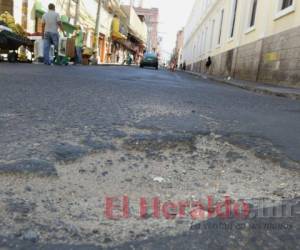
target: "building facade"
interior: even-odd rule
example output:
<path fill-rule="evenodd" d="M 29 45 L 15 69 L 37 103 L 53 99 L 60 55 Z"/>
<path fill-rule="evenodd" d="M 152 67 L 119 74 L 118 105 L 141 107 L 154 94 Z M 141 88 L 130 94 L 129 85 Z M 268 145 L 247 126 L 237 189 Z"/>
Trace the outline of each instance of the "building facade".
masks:
<path fill-rule="evenodd" d="M 47 12 L 49 3 L 54 3 L 56 7 L 56 11 L 60 14 L 64 28 L 68 36 L 71 37 L 75 29 L 75 23 L 82 27 L 84 35 L 84 45 L 88 47 L 93 48 L 96 42 L 99 43 L 99 61 L 104 62 L 106 59 L 107 50 L 111 29 L 111 23 L 114 15 L 110 13 L 109 5 L 102 5 L 100 15 L 99 41 L 95 40 L 95 27 L 97 12 L 98 1 L 94 0 L 69 0 L 67 1 L 59 0 L 5 0 L 6 6 L 0 6 L 0 13 L 7 11 L 11 13 L 14 16 L 16 23 L 20 23 L 31 39 L 37 39 L 41 37 L 42 27 L 42 15 Z"/>
<path fill-rule="evenodd" d="M 125 44 L 126 44 L 128 48 L 131 52 L 134 58 L 134 62 L 138 64 L 143 56 L 143 53 L 146 48 L 147 36 L 147 25 L 146 25 L 144 16 L 138 16 L 133 6 L 131 5 L 122 5 L 121 7 L 127 17 L 127 22 L 126 24 L 128 28 L 128 36 Z"/>
<path fill-rule="evenodd" d="M 158 34 L 159 14 L 159 9 L 155 8 L 150 8 L 136 7 L 135 9 L 136 13 L 140 16 L 142 16 L 145 18 L 145 22 L 147 26 L 148 30 L 147 31 L 147 38 L 148 36 L 147 43 L 147 51 L 159 53 L 159 41 Z"/>
<path fill-rule="evenodd" d="M 184 43 L 184 29 L 181 30 L 177 32 L 176 40 L 176 44 L 175 51 L 174 50 L 175 57 L 177 64 L 178 67 L 182 68 L 183 62 L 183 55 L 182 55 Z"/>
<path fill-rule="evenodd" d="M 185 36 L 183 52 L 183 59 L 186 63 L 189 70 L 221 76 L 253 81 L 267 82 L 288 86 L 300 86 L 300 0 L 200 0 L 196 0 L 191 14 L 185 28 Z M 212 59 L 212 65 L 208 72 L 206 69 L 205 64 L 209 55 Z"/>
<path fill-rule="evenodd" d="M 61 19 L 65 30 L 68 36 L 71 37 L 75 29 L 75 25 L 81 25 L 84 35 L 84 46 L 91 48 L 97 48 L 98 59 L 98 63 L 122 63 L 129 52 L 138 62 L 141 52 L 145 49 L 147 38 L 146 24 L 138 17 L 133 8 L 122 7 L 119 0 L 111 0 L 103 1 L 99 13 L 99 34 L 96 36 L 96 26 L 98 10 L 98 0 L 0 0 L 0 14 L 7 10 L 14 16 L 16 23 L 21 24 L 24 29 L 30 38 L 35 39 L 41 38 L 42 26 L 42 16 L 47 10 L 50 3 L 56 4 L 56 11 L 61 15 Z M 117 33 L 123 32 L 125 36 L 114 36 L 113 23 L 117 18 L 118 28 Z"/>

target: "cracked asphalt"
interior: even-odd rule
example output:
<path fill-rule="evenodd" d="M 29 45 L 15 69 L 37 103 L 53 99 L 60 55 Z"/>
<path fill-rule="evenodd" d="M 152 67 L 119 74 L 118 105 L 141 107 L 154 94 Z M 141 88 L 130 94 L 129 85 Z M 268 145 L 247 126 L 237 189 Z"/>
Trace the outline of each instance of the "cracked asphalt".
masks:
<path fill-rule="evenodd" d="M 300 249 L 299 237 L 300 155 L 300 102 L 284 98 L 261 95 L 186 74 L 131 67 L 49 67 L 42 65 L 8 64 L 0 63 L 0 249 Z M 235 218 L 232 214 L 225 220 L 217 216 L 207 217 L 210 210 L 208 206 L 188 213 L 182 219 L 178 210 L 171 212 L 172 218 L 167 220 L 162 214 L 157 220 L 149 210 L 141 220 L 139 215 L 140 198 L 145 198 L 149 204 L 152 198 L 158 197 L 161 202 L 205 201 L 208 196 L 213 196 L 212 209 L 215 213 L 219 202 L 229 195 L 232 204 L 246 200 L 255 216 L 243 220 Z M 129 215 L 126 219 L 110 219 L 105 216 L 106 197 L 119 197 L 128 196 L 130 200 L 128 207 Z M 262 202 L 273 211 L 284 207 L 285 214 L 259 217 Z M 120 214 L 121 203 L 115 210 Z M 290 215 L 288 207 L 293 207 Z"/>

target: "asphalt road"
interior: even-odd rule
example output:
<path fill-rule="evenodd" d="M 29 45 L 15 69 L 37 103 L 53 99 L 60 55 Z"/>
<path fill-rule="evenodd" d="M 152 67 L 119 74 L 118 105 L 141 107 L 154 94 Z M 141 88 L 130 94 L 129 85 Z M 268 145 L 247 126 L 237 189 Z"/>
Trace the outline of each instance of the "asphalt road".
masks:
<path fill-rule="evenodd" d="M 162 196 L 166 199 L 183 199 L 185 192 L 191 197 L 193 186 L 184 186 L 177 192 L 179 183 L 190 181 L 195 184 L 194 189 L 204 188 L 193 179 L 197 170 L 189 168 L 190 158 L 177 167 L 177 159 L 185 158 L 192 150 L 197 155 L 210 153 L 190 164 L 196 166 L 200 161 L 209 166 L 202 173 L 208 176 L 207 184 L 215 177 L 216 165 L 223 165 L 223 174 L 234 165 L 232 170 L 216 189 L 220 195 L 228 193 L 232 196 L 238 189 L 243 193 L 236 198 L 258 199 L 267 197 L 276 201 L 275 206 L 283 199 L 293 202 L 300 196 L 299 182 L 300 178 L 300 102 L 284 98 L 261 95 L 182 73 L 173 73 L 161 70 L 141 69 L 134 67 L 76 67 L 49 67 L 42 65 L 8 64 L 0 63 L 0 177 L 4 187 L 0 191 L 1 218 L 0 231 L 3 247 L 19 249 L 52 249 L 70 249 L 71 244 L 78 245 L 78 249 L 96 249 L 96 246 L 141 249 L 143 245 L 150 249 L 259 249 L 299 249 L 299 217 L 278 219 L 280 223 L 294 224 L 293 231 L 277 230 L 252 231 L 248 234 L 241 231 L 234 233 L 226 231 L 214 233 L 204 232 L 189 222 L 182 230 L 170 230 L 166 222 L 153 228 L 162 236 L 158 237 L 149 229 L 154 226 L 150 223 L 140 229 L 136 222 L 130 222 L 125 228 L 128 232 L 118 238 L 112 234 L 120 234 L 122 225 L 102 224 L 98 231 L 92 228 L 97 224 L 90 224 L 94 214 L 86 214 L 80 203 L 77 208 L 85 215 L 80 217 L 76 212 L 52 207 L 63 194 L 77 193 L 80 199 L 84 197 L 90 202 L 101 192 L 117 194 L 123 191 L 138 198 L 137 190 L 154 194 L 165 192 L 175 196 Z M 90 177 L 97 174 L 102 178 L 98 193 L 90 192 Z M 84 175 L 87 171 L 84 166 L 94 166 L 105 159 L 105 164 L 99 169 L 91 170 L 85 182 L 83 177 L 72 174 L 76 172 Z M 144 187 L 142 183 L 165 181 L 155 178 L 160 174 L 167 182 L 161 187 Z M 245 181 L 230 183 L 232 175 L 244 173 Z M 150 169 L 145 172 L 131 169 L 142 162 L 145 167 L 150 163 Z M 184 177 L 180 180 L 175 179 L 178 175 L 170 174 L 173 165 Z M 43 197 L 42 186 L 56 198 Z M 157 162 L 162 162 L 168 170 L 158 170 Z M 122 174 L 125 167 L 130 168 L 126 179 Z M 49 222 L 43 217 L 44 207 L 49 215 Z M 123 169 L 115 167 L 116 158 L 121 166 L 126 161 Z M 56 228 L 64 228 L 60 236 L 55 234 Z M 228 159 L 222 155 L 214 162 L 215 155 L 224 153 Z M 80 192 L 75 179 L 85 191 Z M 207 195 L 216 190 L 207 188 Z M 191 246 L 178 244 L 189 241 Z M 120 184 L 123 177 L 128 184 Z M 144 179 L 135 184 L 135 173 L 137 180 Z M 171 155 L 175 148 L 177 155 Z M 54 223 L 54 217 L 61 221 Z M 263 171 L 256 167 L 261 164 Z M 253 182 L 248 179 L 253 174 Z M 264 176 L 264 180 L 259 180 L 259 176 Z M 212 248 L 207 248 L 207 244 L 212 244 Z M 263 186 L 265 180 L 269 184 Z M 50 201 L 45 205 L 45 199 Z M 67 207 L 69 203 L 61 205 Z"/>

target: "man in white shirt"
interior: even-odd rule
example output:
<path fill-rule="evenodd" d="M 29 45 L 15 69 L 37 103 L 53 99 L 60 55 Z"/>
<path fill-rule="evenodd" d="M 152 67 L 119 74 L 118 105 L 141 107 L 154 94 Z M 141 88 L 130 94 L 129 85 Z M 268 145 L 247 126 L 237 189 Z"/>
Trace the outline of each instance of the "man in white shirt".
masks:
<path fill-rule="evenodd" d="M 48 7 L 49 11 L 45 14 L 43 15 L 42 20 L 42 30 L 44 42 L 44 63 L 51 66 L 51 62 L 49 58 L 49 54 L 51 45 L 55 46 L 56 53 L 58 49 L 59 35 L 58 31 L 59 29 L 64 32 L 61 20 L 59 14 L 55 12 L 55 5 L 50 3 Z"/>

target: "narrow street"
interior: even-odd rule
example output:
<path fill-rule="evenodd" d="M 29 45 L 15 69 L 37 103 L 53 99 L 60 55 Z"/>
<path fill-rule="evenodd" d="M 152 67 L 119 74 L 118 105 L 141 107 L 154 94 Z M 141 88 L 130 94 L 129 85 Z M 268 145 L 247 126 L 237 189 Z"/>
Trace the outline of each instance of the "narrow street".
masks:
<path fill-rule="evenodd" d="M 262 95 L 180 72 L 112 66 L 66 67 L 0 63 L 0 248 L 7 249 L 97 249 L 105 248 L 128 249 L 185 249 L 210 249 L 222 249 L 223 244 L 230 249 L 299 249 L 299 224 L 300 170 L 300 102 L 284 98 Z M 213 197 L 213 207 L 226 196 L 237 202 L 245 199 L 250 205 L 252 212 L 260 209 L 259 204 L 263 199 L 265 207 L 277 207 L 284 203 L 296 205 L 293 216 L 237 220 L 231 216 L 228 221 L 217 218 L 194 218 L 190 215 L 180 218 L 178 211 L 173 211 L 172 218 L 166 219 L 162 213 L 155 219 L 148 210 L 144 218 L 140 218 L 140 199 L 145 198 L 150 205 L 153 197 L 158 197 L 161 203 L 200 200 L 206 202 L 209 196 Z M 107 197 L 120 197 L 121 202 L 124 196 L 129 198 L 129 218 L 107 218 Z M 204 229 L 201 224 L 209 222 L 245 223 L 245 228 L 233 230 Z M 251 223 L 277 223 L 274 227 L 251 231 Z M 115 215 L 125 213 L 122 204 L 112 209 Z M 276 225 L 287 225 L 288 229 L 277 228 Z"/>

